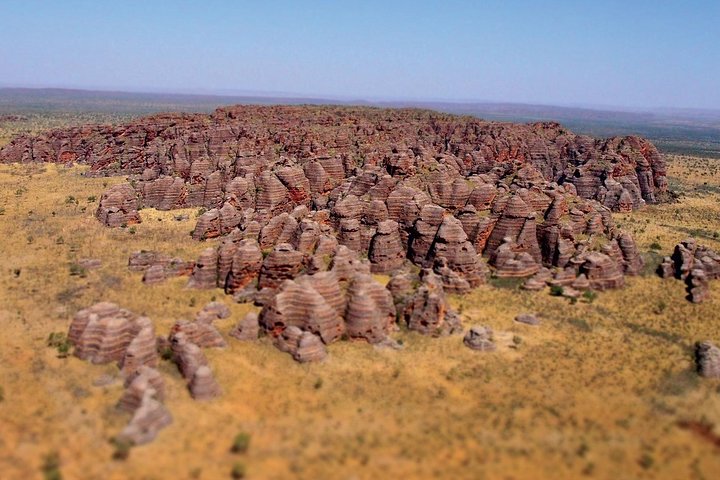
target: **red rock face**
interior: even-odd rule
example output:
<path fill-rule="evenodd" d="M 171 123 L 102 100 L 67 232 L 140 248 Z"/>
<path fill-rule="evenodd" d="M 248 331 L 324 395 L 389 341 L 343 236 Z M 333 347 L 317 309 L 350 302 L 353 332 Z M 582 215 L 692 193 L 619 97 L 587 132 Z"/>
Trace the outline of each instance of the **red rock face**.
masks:
<path fill-rule="evenodd" d="M 138 209 L 143 206 L 165 209 L 196 206 L 208 209 L 198 219 L 193 235 L 196 240 L 225 236 L 220 248 L 206 250 L 193 265 L 189 285 L 196 288 L 223 288 L 240 299 L 252 298 L 259 304 L 269 301 L 284 281 L 327 270 L 331 260 L 339 265 L 335 270 L 340 282 L 353 278 L 355 266 L 338 245 L 368 259 L 370 272 L 393 273 L 409 261 L 435 272 L 448 292 L 464 293 L 486 281 L 486 257 L 499 276 L 528 277 L 545 267 L 572 268 L 576 276 L 566 275 L 569 286 L 582 273 L 578 286 L 620 286 L 624 274 L 636 274 L 642 264 L 631 236 L 615 233 L 610 212 L 629 210 L 657 200 L 667 188 L 663 159 L 652 145 L 637 136 L 599 140 L 571 133 L 555 123 L 517 124 L 491 122 L 424 111 L 327 107 L 280 107 L 237 106 L 219 109 L 209 115 L 156 115 L 122 126 L 94 126 L 56 130 L 34 137 L 18 137 L 0 151 L 0 161 L 82 162 L 91 165 L 91 175 L 129 174 L 131 183 L 113 187 L 102 197 L 96 217 L 110 227 L 139 221 Z M 614 265 L 588 265 L 585 273 L 579 269 L 592 249 L 610 259 Z M 145 270 L 146 283 L 159 282 L 173 273 L 164 266 Z M 593 243 L 579 240 L 591 236 Z"/>

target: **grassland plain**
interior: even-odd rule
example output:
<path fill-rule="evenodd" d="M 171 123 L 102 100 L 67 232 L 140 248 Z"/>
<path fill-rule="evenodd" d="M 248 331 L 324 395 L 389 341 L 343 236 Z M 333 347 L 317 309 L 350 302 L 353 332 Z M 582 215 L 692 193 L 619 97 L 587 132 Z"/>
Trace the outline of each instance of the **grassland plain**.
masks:
<path fill-rule="evenodd" d="M 59 469 L 65 479 L 229 478 L 234 465 L 242 462 L 249 478 L 677 478 L 714 479 L 720 470 L 720 382 L 698 378 L 693 370 L 692 345 L 700 339 L 720 340 L 720 286 L 713 283 L 711 300 L 698 306 L 686 301 L 682 283 L 649 275 L 629 279 L 626 289 L 600 293 L 595 300 L 572 303 L 544 292 L 524 292 L 511 285 L 481 287 L 469 295 L 451 298 L 467 324 L 487 324 L 497 332 L 500 348 L 494 353 L 473 352 L 462 345 L 461 337 L 429 338 L 401 330 L 398 336 L 407 348 L 400 351 L 378 351 L 363 342 L 341 342 L 329 346 L 330 359 L 321 364 L 301 365 L 272 347 L 267 338 L 252 344 L 229 339 L 229 348 L 206 352 L 225 394 L 210 403 L 193 402 L 172 363 L 160 365 L 167 381 L 166 403 L 175 420 L 152 444 L 132 449 L 127 459 L 114 461 L 111 440 L 129 418 L 114 409 L 123 385 L 104 381 L 118 373 L 115 365 L 95 366 L 71 357 L 63 358 L 46 344 L 49 333 L 66 331 L 74 312 L 99 300 L 109 300 L 152 318 L 163 335 L 177 319 L 190 317 L 211 298 L 224 299 L 221 291 L 186 290 L 186 278 L 146 287 L 125 265 L 130 251 L 152 248 L 189 259 L 214 242 L 196 243 L 190 237 L 195 210 L 189 210 L 191 221 L 173 221 L 176 212 L 140 211 L 144 222 L 133 229 L 105 229 L 92 217 L 102 190 L 123 178 L 83 178 L 81 167 L 5 165 L 0 166 L 0 240 L 2 259 L 0 295 L 0 479 L 42 478 Z M 691 234 L 712 247 L 720 248 L 720 181 L 713 160 L 671 156 L 670 175 L 680 201 L 617 216 L 617 222 L 633 233 L 649 261 L 670 252 L 674 244 Z M 539 328 L 514 323 L 515 314 L 534 311 L 543 319 Z M 241 431 L 252 436 L 245 454 L 231 453 L 233 438 Z M 252 306 L 232 304 L 232 317 L 218 324 L 223 333 Z M 83 272 L 72 266 L 83 257 L 101 259 L 101 268 Z"/>

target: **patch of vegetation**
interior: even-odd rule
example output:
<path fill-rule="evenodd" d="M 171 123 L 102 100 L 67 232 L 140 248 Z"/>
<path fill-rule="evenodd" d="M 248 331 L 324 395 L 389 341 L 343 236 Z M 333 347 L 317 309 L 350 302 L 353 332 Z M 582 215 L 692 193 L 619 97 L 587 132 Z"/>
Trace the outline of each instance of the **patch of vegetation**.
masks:
<path fill-rule="evenodd" d="M 564 292 L 564 290 L 562 286 L 556 285 L 552 285 L 550 288 L 550 295 L 553 296 L 563 296 Z"/>
<path fill-rule="evenodd" d="M 677 396 L 682 395 L 696 389 L 700 384 L 700 377 L 694 369 L 686 369 L 681 371 L 673 371 L 667 372 L 660 382 L 657 388 L 662 394 L 666 395 Z"/>
<path fill-rule="evenodd" d="M 112 456 L 113 460 L 119 460 L 123 461 L 129 458 L 130 452 L 133 446 L 132 442 L 127 440 L 115 437 L 111 441 L 111 443 L 114 448 Z"/>
<path fill-rule="evenodd" d="M 69 354 L 72 345 L 64 332 L 53 332 L 48 335 L 47 341 L 47 346 L 51 348 L 56 348 L 58 353 L 58 358 L 66 358 Z"/>
<path fill-rule="evenodd" d="M 231 478 L 235 480 L 244 479 L 246 476 L 246 468 L 244 464 L 239 462 L 235 462 L 231 470 Z"/>
<path fill-rule="evenodd" d="M 490 285 L 496 288 L 507 289 L 515 290 L 520 288 L 526 279 L 520 278 L 491 277 L 489 281 Z"/>
<path fill-rule="evenodd" d="M 239 432 L 235 437 L 232 444 L 231 448 L 231 452 L 237 454 L 243 454 L 247 452 L 249 448 L 251 439 L 251 435 L 246 432 Z"/>
<path fill-rule="evenodd" d="M 638 333 L 661 339 L 674 344 L 683 344 L 684 340 L 682 336 L 675 334 L 659 330 L 636 323 L 630 322 L 625 322 L 624 325 L 635 333 Z"/>
<path fill-rule="evenodd" d="M 87 275 L 87 270 L 83 267 L 80 265 L 76 263 L 71 263 L 69 267 L 69 272 L 70 276 L 77 276 L 81 278 L 85 278 Z"/>
<path fill-rule="evenodd" d="M 44 458 L 43 463 L 41 469 L 43 476 L 44 480 L 62 480 L 62 475 L 60 469 L 60 457 L 58 452 L 54 451 L 47 454 Z"/>
<path fill-rule="evenodd" d="M 592 327 L 588 322 L 587 320 L 580 318 L 572 318 L 568 320 L 569 324 L 585 332 L 590 332 L 592 331 Z"/>

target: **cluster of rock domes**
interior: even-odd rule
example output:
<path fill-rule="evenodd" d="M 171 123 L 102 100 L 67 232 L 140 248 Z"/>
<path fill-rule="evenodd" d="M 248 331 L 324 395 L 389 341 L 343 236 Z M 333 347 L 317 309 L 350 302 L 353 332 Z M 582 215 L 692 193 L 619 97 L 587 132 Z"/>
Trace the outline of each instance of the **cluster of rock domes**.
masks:
<path fill-rule="evenodd" d="M 720 278 L 720 254 L 706 246 L 698 244 L 695 239 L 689 238 L 676 245 L 672 255 L 664 258 L 658 270 L 661 277 L 666 278 L 677 278 L 686 282 L 688 294 L 688 299 L 694 303 L 701 303 L 709 297 L 709 281 Z"/>
<path fill-rule="evenodd" d="M 455 181 L 454 174 L 470 177 L 495 171 L 505 178 L 515 175 L 522 166 L 532 166 L 533 175 L 547 182 L 572 183 L 582 198 L 595 199 L 615 210 L 630 209 L 657 198 L 666 189 L 665 166 L 656 149 L 648 141 L 632 136 L 600 140 L 570 132 L 557 123 L 516 124 L 491 122 L 421 110 L 298 106 L 237 106 L 217 109 L 213 114 L 161 114 L 116 126 L 98 125 L 59 129 L 33 136 L 20 134 L 0 151 L 0 162 L 46 161 L 87 163 L 96 174 L 132 174 L 138 177 L 136 188 L 146 206 L 164 209 L 186 206 L 221 207 L 224 196 L 232 195 L 245 207 L 250 203 L 259 210 L 288 211 L 289 206 L 316 196 L 326 197 L 350 176 L 357 176 L 368 189 L 392 189 L 402 177 L 428 177 L 434 202 L 446 207 L 457 204 L 469 190 L 475 197 L 483 193 L 471 184 Z"/>
<path fill-rule="evenodd" d="M 163 404 L 165 393 L 164 380 L 158 369 L 159 351 L 165 348 L 171 350 L 173 360 L 186 380 L 191 396 L 197 400 L 211 399 L 220 394 L 220 388 L 213 376 L 202 348 L 227 346 L 225 342 L 213 325 L 214 320 L 228 317 L 230 313 L 225 305 L 215 302 L 206 305 L 197 315 L 193 322 L 178 321 L 172 329 L 168 337 L 157 337 L 152 321 L 146 317 L 139 316 L 113 303 L 101 302 L 76 313 L 69 328 L 68 340 L 74 347 L 74 356 L 96 364 L 117 363 L 124 385 L 124 391 L 117 405 L 118 409 L 132 414 L 129 424 L 118 434 L 118 439 L 136 445 L 152 442 L 160 430 L 172 423 L 172 416 Z"/>

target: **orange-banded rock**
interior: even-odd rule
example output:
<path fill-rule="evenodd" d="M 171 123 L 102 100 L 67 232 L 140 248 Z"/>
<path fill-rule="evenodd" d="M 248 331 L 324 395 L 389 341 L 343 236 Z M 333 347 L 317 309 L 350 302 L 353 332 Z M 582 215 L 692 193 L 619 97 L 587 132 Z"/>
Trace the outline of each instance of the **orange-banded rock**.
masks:
<path fill-rule="evenodd" d="M 234 234 L 230 236 L 227 236 L 217 248 L 217 266 L 216 287 L 224 289 L 232 267 L 233 259 L 237 250 L 237 238 Z"/>
<path fill-rule="evenodd" d="M 110 227 L 118 227 L 141 223 L 141 219 L 138 210 L 140 207 L 140 202 L 134 188 L 128 184 L 115 185 L 111 187 L 102 194 L 95 216 L 103 225 Z"/>
<path fill-rule="evenodd" d="M 687 287 L 689 300 L 693 303 L 703 303 L 709 296 L 709 282 L 704 270 L 695 267 L 686 278 Z"/>
<path fill-rule="evenodd" d="M 634 240 L 630 234 L 626 232 L 621 232 L 617 239 L 622 254 L 624 269 L 624 273 L 628 275 L 636 275 L 640 273 L 643 265 L 643 260 L 639 253 Z"/>
<path fill-rule="evenodd" d="M 340 222 L 338 236 L 338 243 L 356 252 L 361 252 L 363 243 L 362 232 L 362 227 L 358 219 L 342 219 Z"/>
<path fill-rule="evenodd" d="M 155 439 L 159 431 L 166 427 L 172 423 L 172 418 L 169 412 L 160 401 L 155 398 L 156 394 L 155 389 L 149 388 L 145 390 L 139 407 L 135 410 L 132 418 L 129 423 L 121 432 L 117 437 L 121 440 L 129 442 L 134 445 L 140 445 L 148 443 Z"/>
<path fill-rule="evenodd" d="M 249 312 L 242 318 L 230 332 L 229 335 L 232 337 L 242 341 L 246 341 L 257 340 L 259 335 L 260 329 L 258 314 L 255 312 Z"/>
<path fill-rule="evenodd" d="M 415 289 L 419 285 L 420 281 L 415 275 L 404 273 L 393 275 L 388 283 L 387 282 L 386 288 L 391 294 L 394 303 L 396 307 L 396 311 L 401 313 L 404 312 L 407 303 L 414 293 Z"/>
<path fill-rule="evenodd" d="M 193 270 L 188 283 L 188 288 L 205 289 L 215 288 L 217 284 L 218 272 L 218 252 L 216 248 L 210 247 L 203 250 L 195 263 Z"/>
<path fill-rule="evenodd" d="M 346 332 L 349 338 L 361 338 L 366 340 L 370 343 L 377 343 L 383 340 L 387 335 L 389 329 L 387 319 L 383 316 L 371 295 L 366 289 L 363 281 L 358 279 L 352 283 L 348 294 L 348 298 L 347 310 L 345 316 Z"/>
<path fill-rule="evenodd" d="M 551 271 L 547 268 L 541 267 L 539 271 L 523 283 L 522 288 L 526 290 L 534 291 L 538 291 L 543 289 L 547 286 L 548 282 L 552 280 L 553 276 Z"/>
<path fill-rule="evenodd" d="M 356 251 L 351 250 L 343 245 L 339 245 L 331 263 L 330 267 L 339 282 L 347 282 L 358 272 L 368 270 L 363 264 Z"/>
<path fill-rule="evenodd" d="M 345 329 L 342 319 L 334 308 L 328 304 L 322 296 L 306 282 L 298 283 L 292 280 L 286 280 L 272 299 L 264 305 L 260 315 L 260 324 L 269 332 L 276 336 L 289 326 L 295 326 L 318 335 L 325 343 L 329 343 L 339 338 L 343 333 Z"/>
<path fill-rule="evenodd" d="M 256 208 L 259 210 L 265 210 L 274 215 L 292 210 L 292 205 L 288 190 L 273 172 L 266 171 L 261 173 L 257 181 L 257 191 Z"/>
<path fill-rule="evenodd" d="M 164 266 L 160 265 L 153 265 L 144 272 L 142 279 L 142 283 L 149 285 L 161 283 L 165 281 L 167 277 Z"/>
<path fill-rule="evenodd" d="M 494 252 L 502 243 L 504 238 L 508 237 L 516 243 L 519 249 L 527 252 L 539 263 L 542 259 L 540 247 L 538 243 L 535 213 L 523 200 L 520 195 L 513 195 L 507 201 L 485 245 L 485 254 L 491 257 Z"/>
<path fill-rule="evenodd" d="M 165 176 L 161 176 L 158 178 L 153 178 L 143 175 L 142 190 L 143 201 L 146 206 L 160 210 L 170 210 L 176 208 L 182 208 L 187 193 L 184 179 L 179 177 Z"/>
<path fill-rule="evenodd" d="M 463 343 L 468 347 L 474 350 L 481 351 L 494 351 L 496 348 L 493 337 L 493 332 L 490 327 L 478 326 L 472 326 L 463 338 Z"/>
<path fill-rule="evenodd" d="M 199 346 L 189 341 L 183 332 L 178 332 L 171 337 L 171 347 L 174 360 L 184 378 L 189 381 L 194 375 L 199 366 L 208 365 L 207 359 Z"/>
<path fill-rule="evenodd" d="M 695 357 L 696 367 L 699 374 L 700 375 L 707 378 L 720 378 L 720 348 L 707 339 L 706 341 L 697 343 L 695 349 Z"/>
<path fill-rule="evenodd" d="M 607 255 L 597 252 L 591 252 L 585 258 L 585 260 L 581 267 L 581 272 L 586 275 L 591 288 L 597 290 L 603 290 L 613 288 L 621 288 L 624 284 L 624 277 L 620 268 L 615 261 Z"/>
<path fill-rule="evenodd" d="M 187 322 L 189 321 L 181 320 L 174 324 L 170 333 L 170 341 L 176 335 L 181 332 L 184 334 L 188 341 L 202 348 L 223 348 L 227 346 L 225 341 L 219 331 L 212 324 L 201 321 Z"/>
<path fill-rule="evenodd" d="M 374 273 L 386 273 L 397 269 L 404 263 L 405 253 L 400 237 L 397 222 L 389 219 L 378 224 L 376 234 L 373 236 L 368 253 L 368 258 L 371 263 L 371 271 Z"/>
<path fill-rule="evenodd" d="M 243 239 L 238 244 L 232 260 L 232 266 L 228 275 L 225 287 L 226 293 L 234 293 L 246 287 L 256 281 L 263 263 L 263 254 L 257 241 L 253 239 Z"/>
<path fill-rule="evenodd" d="M 200 323 L 211 323 L 215 320 L 228 318 L 231 313 L 229 307 L 222 302 L 212 301 L 204 306 L 196 315 L 195 320 Z"/>
<path fill-rule="evenodd" d="M 291 325 L 286 328 L 274 339 L 273 344 L 281 351 L 294 355 L 297 350 L 300 338 L 304 332 L 299 327 Z"/>
<path fill-rule="evenodd" d="M 282 213 L 278 215 L 270 218 L 267 223 L 263 226 L 260 232 L 259 239 L 260 248 L 264 250 L 272 248 L 278 244 L 283 243 L 295 243 L 295 238 L 298 227 L 298 221 L 288 213 Z"/>
<path fill-rule="evenodd" d="M 159 401 L 163 401 L 164 395 L 164 380 L 160 373 L 154 368 L 147 366 L 141 366 L 132 377 L 128 377 L 128 381 L 122 395 L 117 404 L 117 408 L 123 411 L 129 412 L 133 412 L 139 408 L 146 392 L 151 389 L 155 391 L 155 398 Z"/>
<path fill-rule="evenodd" d="M 142 366 L 156 368 L 158 364 L 157 342 L 154 327 L 150 321 L 146 319 L 144 328 L 143 326 L 128 345 L 119 364 L 121 371 L 126 378 L 132 377 Z"/>
<path fill-rule="evenodd" d="M 209 400 L 220 396 L 221 392 L 220 386 L 215 379 L 210 368 L 206 365 L 198 367 L 188 385 L 189 390 L 194 400 Z"/>
<path fill-rule="evenodd" d="M 144 271 L 153 266 L 161 266 L 163 267 L 167 265 L 171 262 L 171 258 L 167 255 L 160 252 L 142 250 L 140 251 L 132 252 L 128 260 L 128 269 L 132 271 Z"/>
<path fill-rule="evenodd" d="M 85 309 L 80 310 L 75 314 L 70 326 L 67 338 L 71 344 L 76 345 L 79 341 L 91 318 L 95 321 L 100 318 L 110 316 L 118 315 L 132 317 L 132 314 L 126 310 L 121 310 L 119 306 L 110 302 L 99 302 Z"/>
<path fill-rule="evenodd" d="M 410 237 L 408 256 L 413 263 L 426 267 L 430 266 L 432 262 L 432 258 L 430 252 L 444 218 L 445 209 L 437 205 L 431 204 L 423 206 L 418 219 L 414 222 L 413 231 Z"/>
<path fill-rule="evenodd" d="M 438 258 L 444 258 L 448 268 L 456 272 L 473 288 L 485 283 L 487 270 L 483 262 L 472 245 L 467 238 L 461 222 L 457 218 L 447 215 L 443 218 L 432 245 L 429 256 L 433 261 Z"/>
<path fill-rule="evenodd" d="M 298 339 L 297 348 L 293 354 L 293 358 L 300 363 L 317 362 L 324 360 L 327 356 L 327 351 L 324 343 L 319 337 L 309 332 L 305 331 Z"/>
<path fill-rule="evenodd" d="M 421 274 L 421 284 L 406 305 L 403 315 L 409 329 L 428 335 L 443 335 L 457 332 L 461 328 L 459 316 L 450 306 L 446 299 L 442 284 L 441 279 L 431 271 L 423 270 Z"/>
<path fill-rule="evenodd" d="M 490 262 L 495 268 L 495 276 L 502 278 L 520 278 L 532 276 L 539 271 L 540 266 L 535 260 L 527 251 L 523 251 L 510 237 L 505 237 L 502 244 L 493 252 Z"/>
<path fill-rule="evenodd" d="M 95 363 L 121 362 L 128 346 L 137 333 L 137 327 L 135 323 L 135 316 L 129 311 L 120 309 L 112 304 L 102 303 L 78 313 L 73 320 L 68 337 L 75 347 L 74 354 L 79 358 Z"/>
<path fill-rule="evenodd" d="M 295 278 L 301 271 L 303 263 L 303 254 L 297 251 L 289 244 L 284 243 L 276 246 L 265 258 L 259 273 L 258 284 L 258 289 L 277 289 L 284 280 Z"/>
<path fill-rule="evenodd" d="M 295 280 L 300 285 L 307 286 L 313 289 L 322 296 L 326 303 L 334 309 L 338 316 L 343 316 L 345 311 L 347 301 L 344 292 L 341 290 L 339 282 L 334 271 L 325 271 L 315 273 L 311 275 L 302 275 Z"/>

